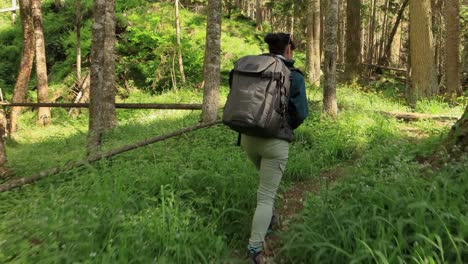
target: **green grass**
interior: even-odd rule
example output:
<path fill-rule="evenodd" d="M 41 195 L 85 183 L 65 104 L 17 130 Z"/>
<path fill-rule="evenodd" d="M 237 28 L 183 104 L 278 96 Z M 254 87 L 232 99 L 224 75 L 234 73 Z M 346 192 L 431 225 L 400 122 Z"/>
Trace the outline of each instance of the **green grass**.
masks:
<path fill-rule="evenodd" d="M 326 178 L 320 179 L 323 189 L 318 196 L 310 195 L 305 203 L 305 209 L 297 223 L 282 236 L 284 243 L 280 253 L 281 258 L 288 263 L 466 263 L 468 259 L 468 195 L 467 183 L 468 167 L 467 158 L 462 157 L 458 163 L 447 163 L 441 169 L 434 171 L 429 165 L 417 162 L 422 157 L 430 155 L 441 141 L 441 135 L 451 127 L 442 127 L 431 121 L 420 121 L 410 125 L 428 135 L 420 139 L 409 137 L 401 131 L 409 124 L 384 117 L 374 112 L 378 110 L 410 110 L 400 104 L 385 100 L 385 94 L 358 93 L 344 88 L 338 95 L 343 112 L 336 123 L 325 121 L 313 125 L 305 131 L 312 134 L 310 143 L 319 145 L 311 148 L 313 152 L 318 151 L 313 161 L 324 159 L 320 164 L 335 164 L 341 168 L 338 172 L 342 178 L 331 189 Z M 462 106 L 451 108 L 448 104 L 434 100 L 419 104 L 419 111 L 425 110 L 430 113 L 460 116 L 462 112 Z M 324 124 L 332 125 L 331 129 L 323 129 Z M 342 161 L 353 159 L 352 163 Z M 333 153 L 328 157 L 328 151 Z"/>
<path fill-rule="evenodd" d="M 218 263 L 232 258 L 234 249 L 243 249 L 248 237 L 251 216 L 255 205 L 257 175 L 241 149 L 235 146 L 237 135 L 223 126 L 216 126 L 145 147 L 96 164 L 57 175 L 27 187 L 0 194 L 0 262 L 24 263 L 77 262 L 105 263 L 126 262 L 149 263 Z M 466 183 L 456 175 L 466 175 L 466 164 L 450 165 L 438 171 L 436 176 L 421 178 L 429 170 L 414 161 L 415 157 L 429 152 L 439 140 L 439 133 L 448 130 L 443 129 L 414 146 L 414 140 L 404 136 L 399 129 L 407 124 L 379 115 L 375 110 L 406 109 L 404 105 L 390 101 L 383 95 L 368 93 L 341 86 L 338 95 L 342 111 L 337 122 L 321 117 L 318 103 L 311 103 L 311 116 L 296 133 L 297 139 L 292 146 L 283 188 L 298 180 L 315 179 L 322 180 L 321 173 L 339 166 L 346 166 L 344 180 L 332 189 L 326 189 L 317 197 L 311 196 L 307 199 L 303 219 L 285 235 L 282 257 L 299 263 L 311 258 L 324 263 L 359 262 L 403 261 L 423 263 L 421 259 L 445 260 L 450 263 L 466 256 L 466 195 Z M 10 165 L 20 175 L 28 175 L 84 157 L 87 120 L 85 115 L 71 121 L 62 109 L 54 112 L 57 121 L 46 130 L 34 127 L 34 114 L 26 113 L 21 120 L 23 128 L 7 146 Z M 105 148 L 109 149 L 198 123 L 199 112 L 174 111 L 118 110 L 119 127 L 105 138 Z M 181 90 L 154 96 L 135 92 L 125 101 L 138 102 L 199 102 L 202 94 Z M 310 101 L 320 100 L 320 91 L 310 90 Z M 461 110 L 442 105 L 439 110 L 459 114 Z"/>

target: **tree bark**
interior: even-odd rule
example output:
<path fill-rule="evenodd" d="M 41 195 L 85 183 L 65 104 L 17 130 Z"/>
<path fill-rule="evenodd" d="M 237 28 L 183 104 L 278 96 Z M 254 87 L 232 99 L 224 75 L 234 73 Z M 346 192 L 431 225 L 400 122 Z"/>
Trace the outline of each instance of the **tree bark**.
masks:
<path fill-rule="evenodd" d="M 468 104 L 463 115 L 459 120 L 452 128 L 448 135 L 443 144 L 446 150 L 451 151 L 451 152 L 457 150 L 462 151 L 460 152 L 468 153 Z"/>
<path fill-rule="evenodd" d="M 325 78 L 324 85 L 324 92 L 323 105 L 325 113 L 331 117 L 336 118 L 338 110 L 337 104 L 336 93 L 336 80 L 337 36 L 338 12 L 338 0 L 327 0 L 326 15 L 327 13 L 324 31 L 325 35 L 324 40 L 325 57 L 324 66 L 324 74 Z"/>
<path fill-rule="evenodd" d="M 76 80 L 77 87 L 81 82 L 81 0 L 76 0 L 76 18 L 75 22 L 76 30 L 76 67 L 77 81 Z"/>
<path fill-rule="evenodd" d="M 309 0 L 310 2 L 309 12 L 307 16 L 307 48 L 306 52 L 307 72 L 307 79 L 310 84 L 319 87 L 320 85 L 320 68 L 321 64 L 320 53 L 320 21 L 321 23 L 320 14 L 320 0 Z"/>
<path fill-rule="evenodd" d="M 344 79 L 348 82 L 352 82 L 359 78 L 360 74 L 361 52 L 361 11 L 361 0 L 347 0 L 347 6 L 346 41 L 345 64 L 345 68 Z"/>
<path fill-rule="evenodd" d="M 407 96 L 408 102 L 413 105 L 421 98 L 427 98 L 438 93 L 438 88 L 435 65 L 435 55 L 431 23 L 430 0 L 410 0 L 409 4 L 410 8 L 410 47 L 411 65 L 410 69 L 411 83 L 408 95 Z"/>
<path fill-rule="evenodd" d="M 181 80 L 185 85 L 186 80 L 183 62 L 182 50 L 181 46 L 180 27 L 179 8 L 179 0 L 175 0 L 175 8 L 176 28 L 176 37 L 177 41 L 178 57 L 179 71 L 181 76 Z"/>
<path fill-rule="evenodd" d="M 373 64 L 374 48 L 374 38 L 376 10 L 376 0 L 371 0 L 371 5 L 372 13 L 369 24 L 368 40 L 368 44 L 367 61 L 369 64 Z"/>
<path fill-rule="evenodd" d="M 460 30 L 460 4 L 459 0 L 453 0 L 451 1 L 446 1 L 444 10 L 445 16 L 446 31 L 445 32 L 445 73 L 447 93 L 451 97 L 454 95 L 461 96 L 463 92 L 461 88 L 460 77 Z"/>
<path fill-rule="evenodd" d="M 7 130 L 6 123 L 7 123 L 5 111 L 2 109 L 0 109 L 0 179 L 8 173 L 7 162 L 7 156 L 3 138 L 6 134 L 6 128 Z"/>
<path fill-rule="evenodd" d="M 344 30 L 345 25 L 344 24 L 345 16 L 343 13 L 343 2 L 342 0 L 338 0 L 338 23 L 337 28 L 338 26 L 337 33 L 337 60 L 337 64 L 341 64 L 344 63 L 344 40 L 345 28 Z"/>
<path fill-rule="evenodd" d="M 262 30 L 262 25 L 263 21 L 262 12 L 263 1 L 261 0 L 256 0 L 256 24 L 257 30 Z"/>
<path fill-rule="evenodd" d="M 13 94 L 12 102 L 17 103 L 24 102 L 33 65 L 34 53 L 34 28 L 32 16 L 32 5 L 31 0 L 21 0 L 19 2 L 23 33 L 23 47 L 20 68 L 14 89 Z M 21 111 L 21 107 L 12 107 L 10 114 L 10 125 L 9 129 L 11 134 L 17 131 L 18 127 L 18 119 Z"/>
<path fill-rule="evenodd" d="M 90 74 L 90 111 L 88 142 L 87 146 L 88 156 L 98 155 L 101 151 L 101 142 L 103 134 L 117 125 L 115 110 L 115 61 L 114 54 L 115 32 L 115 2 L 112 0 L 96 0 L 94 3 L 94 18 L 92 34 L 91 65 Z"/>
<path fill-rule="evenodd" d="M 390 34 L 386 45 L 384 49 L 384 53 L 379 62 L 380 65 L 388 65 L 390 58 L 391 58 L 392 44 L 394 40 L 404 14 L 404 12 L 408 5 L 409 1 L 410 0 L 404 0 L 399 10 L 397 17 Z"/>
<path fill-rule="evenodd" d="M 220 45 L 221 37 L 221 24 L 222 20 L 221 16 L 222 10 L 222 0 L 209 0 L 208 3 L 207 31 L 206 36 L 206 45 L 204 63 L 204 78 L 205 82 L 202 113 L 203 117 L 203 122 L 209 122 L 217 120 L 218 116 L 217 115 L 219 100 L 220 70 L 220 53 L 221 49 Z"/>
<path fill-rule="evenodd" d="M 48 94 L 48 81 L 46 60 L 45 47 L 45 41 L 44 39 L 43 28 L 41 6 L 41 0 L 32 0 L 32 11 L 34 28 L 35 42 L 36 69 L 37 85 L 37 95 L 39 103 L 45 103 L 49 101 Z M 51 113 L 50 108 L 44 107 L 38 108 L 38 124 L 41 126 L 48 126 L 51 122 Z"/>

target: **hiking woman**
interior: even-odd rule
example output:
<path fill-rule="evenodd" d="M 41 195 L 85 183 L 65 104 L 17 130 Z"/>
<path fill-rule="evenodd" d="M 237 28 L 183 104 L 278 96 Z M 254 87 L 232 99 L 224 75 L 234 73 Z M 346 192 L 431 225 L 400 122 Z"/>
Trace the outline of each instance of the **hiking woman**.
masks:
<path fill-rule="evenodd" d="M 253 219 L 251 233 L 248 246 L 249 258 L 252 263 L 264 263 L 264 242 L 266 234 L 273 218 L 273 210 L 275 197 L 283 175 L 285 170 L 289 151 L 289 145 L 293 138 L 293 130 L 299 127 L 307 117 L 308 111 L 304 77 L 300 71 L 294 68 L 293 51 L 295 47 L 290 34 L 280 33 L 273 33 L 265 36 L 264 40 L 268 45 L 270 54 L 277 57 L 287 66 L 291 72 L 291 83 L 286 112 L 287 122 L 286 126 L 278 134 L 273 137 L 268 138 L 251 136 L 242 134 L 241 139 L 241 146 L 246 152 L 249 158 L 254 164 L 259 171 L 259 175 L 260 181 L 257 193 L 257 205 Z"/>

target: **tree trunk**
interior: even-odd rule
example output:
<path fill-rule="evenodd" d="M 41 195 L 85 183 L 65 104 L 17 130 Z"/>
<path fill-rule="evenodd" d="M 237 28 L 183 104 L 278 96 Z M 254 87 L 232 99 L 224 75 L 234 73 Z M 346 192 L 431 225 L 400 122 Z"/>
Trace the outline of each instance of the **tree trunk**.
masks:
<path fill-rule="evenodd" d="M 320 65 L 321 61 L 320 56 L 320 21 L 321 23 L 320 14 L 320 0 L 309 0 L 310 2 L 309 12 L 307 16 L 307 48 L 306 52 L 307 60 L 307 79 L 310 84 L 319 87 L 320 85 Z"/>
<path fill-rule="evenodd" d="M 31 0 L 23 0 L 19 1 L 23 33 L 23 47 L 20 67 L 19 72 L 14 89 L 13 94 L 12 102 L 16 103 L 20 103 L 24 102 L 33 65 L 34 53 L 34 28 L 32 16 L 32 5 Z M 10 134 L 16 132 L 18 128 L 17 121 L 21 111 L 21 107 L 12 107 L 10 114 Z"/>
<path fill-rule="evenodd" d="M 463 43 L 462 67 L 462 81 L 461 79 L 462 85 L 462 90 L 464 91 L 468 91 L 468 34 L 465 34 Z"/>
<path fill-rule="evenodd" d="M 430 0 L 410 0 L 409 4 L 410 8 L 410 43 L 411 65 L 410 69 L 411 83 L 407 99 L 410 104 L 414 105 L 419 98 L 427 98 L 438 93 L 438 88 L 436 75 L 433 36 L 431 27 Z"/>
<path fill-rule="evenodd" d="M 344 19 L 343 8 L 343 4 L 342 0 L 338 0 L 338 15 L 337 44 L 337 64 L 342 64 L 344 61 Z"/>
<path fill-rule="evenodd" d="M 262 30 L 262 22 L 263 24 L 262 11 L 263 1 L 261 0 L 256 0 L 256 24 L 257 30 Z"/>
<path fill-rule="evenodd" d="M 361 35 L 359 34 L 361 31 L 361 0 L 347 0 L 347 12 L 346 39 L 345 67 L 345 72 L 344 79 L 348 82 L 352 82 L 359 78 L 360 74 L 361 52 Z"/>
<path fill-rule="evenodd" d="M 42 15 L 41 10 L 41 0 L 32 0 L 32 11 L 34 28 L 35 42 L 36 67 L 37 87 L 37 95 L 39 103 L 45 103 L 49 101 L 48 94 L 48 81 L 46 60 L 45 47 L 45 43 L 43 31 Z M 38 124 L 41 126 L 48 126 L 51 122 L 51 113 L 50 108 L 46 107 L 40 107 L 38 110 Z"/>
<path fill-rule="evenodd" d="M 393 38 L 393 39 L 390 51 L 389 58 L 387 65 L 391 65 L 397 68 L 401 68 L 400 65 L 400 61 L 402 42 L 402 28 L 401 24 L 400 24 Z M 385 66 L 385 62 L 382 64 L 380 64 Z M 385 57 L 385 52 L 384 55 Z"/>
<path fill-rule="evenodd" d="M 115 59 L 114 54 L 115 32 L 115 4 L 113 0 L 98 0 L 94 2 L 94 18 L 92 34 L 92 38 L 90 80 L 90 106 L 89 113 L 90 115 L 89 124 L 88 145 L 87 143 L 88 156 L 98 155 L 101 150 L 101 142 L 103 133 L 116 126 L 117 122 L 115 112 Z"/>
<path fill-rule="evenodd" d="M 81 0 L 76 0 L 76 19 L 75 23 L 76 29 L 76 67 L 77 81 L 76 80 L 77 87 L 81 82 Z"/>
<path fill-rule="evenodd" d="M 295 6 L 296 5 L 292 4 L 292 11 L 291 11 L 292 13 L 290 18 L 290 22 L 288 30 L 289 34 L 291 34 L 292 37 L 294 35 L 295 25 Z"/>
<path fill-rule="evenodd" d="M 206 36 L 206 45 L 204 63 L 204 78 L 205 82 L 203 104 L 203 122 L 209 122 L 214 121 L 218 118 L 217 113 L 218 109 L 220 77 L 220 50 L 221 28 L 221 24 L 222 20 L 221 16 L 222 10 L 222 0 L 209 0 L 208 3 L 207 31 Z"/>
<path fill-rule="evenodd" d="M 389 36 L 386 46 L 385 46 L 383 55 L 380 59 L 379 64 L 384 65 L 388 65 L 390 58 L 391 58 L 392 44 L 394 40 L 402 19 L 403 17 L 404 12 L 407 6 L 408 6 L 409 0 L 404 0 L 401 7 L 400 8 L 395 22 Z"/>
<path fill-rule="evenodd" d="M 460 120 L 453 126 L 446 139 L 443 145 L 449 151 L 458 150 L 468 154 L 468 105 L 467 105 L 464 113 Z"/>
<path fill-rule="evenodd" d="M 178 51 L 178 59 L 179 69 L 181 77 L 182 83 L 184 83 L 185 85 L 186 80 L 183 62 L 182 52 L 180 34 L 180 28 L 179 9 L 179 0 L 175 0 L 175 8 L 176 28 L 177 47 Z"/>
<path fill-rule="evenodd" d="M 336 96 L 336 75 L 337 41 L 338 8 L 338 0 L 328 0 L 327 3 L 326 12 L 327 16 L 326 16 L 324 32 L 325 33 L 324 42 L 325 55 L 324 68 L 324 74 L 325 78 L 324 83 L 324 92 L 323 105 L 325 113 L 331 117 L 336 118 L 338 110 Z"/>
<path fill-rule="evenodd" d="M 445 70 L 446 86 L 448 95 L 451 96 L 455 95 L 460 96 L 462 95 L 462 92 L 460 80 L 460 48 L 459 50 L 460 44 L 460 4 L 458 0 L 454 0 L 450 1 L 445 1 L 445 21 L 446 25 L 445 40 Z"/>
<path fill-rule="evenodd" d="M 374 48 L 374 36 L 375 30 L 376 10 L 376 0 L 372 0 L 371 3 L 372 14 L 370 20 L 369 24 L 368 43 L 368 54 L 367 61 L 369 64 L 373 64 Z"/>
<path fill-rule="evenodd" d="M 0 178 L 1 178 L 6 175 L 8 171 L 7 164 L 7 157 L 3 137 L 4 139 L 4 135 L 6 135 L 6 128 L 7 130 L 6 123 L 7 123 L 5 111 L 2 109 L 0 109 Z"/>
<path fill-rule="evenodd" d="M 379 47 L 378 58 L 377 60 L 383 57 L 384 47 L 384 45 L 387 35 L 388 22 L 389 12 L 390 0 L 386 0 L 385 5 L 385 7 L 383 21 L 381 29 L 381 38 L 379 42 Z"/>

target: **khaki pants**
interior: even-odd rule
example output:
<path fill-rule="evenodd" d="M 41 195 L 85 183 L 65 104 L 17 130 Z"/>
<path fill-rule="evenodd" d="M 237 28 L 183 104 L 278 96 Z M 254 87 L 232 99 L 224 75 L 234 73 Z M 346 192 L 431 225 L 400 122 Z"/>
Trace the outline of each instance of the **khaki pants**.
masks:
<path fill-rule="evenodd" d="M 254 164 L 259 171 L 260 182 L 257 194 L 257 207 L 253 218 L 251 236 L 249 242 L 250 245 L 256 248 L 262 247 L 264 240 L 267 231 L 272 217 L 275 197 L 283 175 L 285 170 L 289 152 L 289 143 L 285 140 L 270 138 L 262 138 L 242 135 L 241 140 L 241 146 L 246 152 L 249 158 Z"/>

